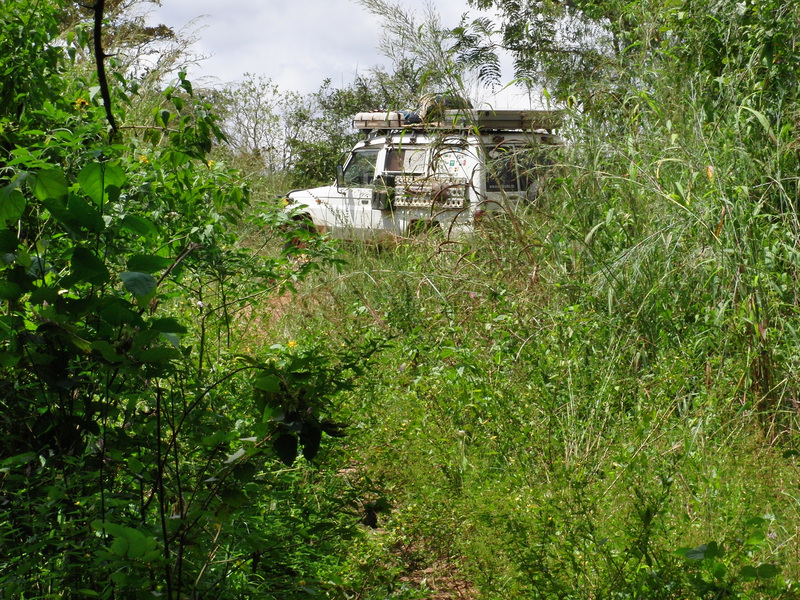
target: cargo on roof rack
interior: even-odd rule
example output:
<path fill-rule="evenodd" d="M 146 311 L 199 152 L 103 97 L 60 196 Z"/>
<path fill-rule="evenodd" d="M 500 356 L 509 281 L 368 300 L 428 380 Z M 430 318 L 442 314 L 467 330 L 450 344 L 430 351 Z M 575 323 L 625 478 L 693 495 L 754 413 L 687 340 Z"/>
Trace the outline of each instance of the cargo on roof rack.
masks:
<path fill-rule="evenodd" d="M 476 129 L 481 131 L 496 130 L 514 131 L 541 130 L 552 131 L 562 124 L 562 111 L 505 109 L 501 110 L 479 109 L 452 109 L 434 112 L 435 118 L 429 119 L 421 117 L 414 111 L 362 112 L 355 115 L 353 123 L 356 128 L 363 131 L 411 129 L 420 130 L 463 130 Z"/>

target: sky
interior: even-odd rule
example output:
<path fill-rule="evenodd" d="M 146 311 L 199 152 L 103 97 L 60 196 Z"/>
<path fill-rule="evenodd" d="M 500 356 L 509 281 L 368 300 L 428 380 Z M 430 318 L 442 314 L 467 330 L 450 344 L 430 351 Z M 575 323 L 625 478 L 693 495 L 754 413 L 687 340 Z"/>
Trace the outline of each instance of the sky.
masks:
<path fill-rule="evenodd" d="M 208 57 L 189 70 L 190 78 L 225 83 L 241 80 L 246 72 L 265 76 L 278 85 L 281 90 L 308 93 L 317 91 L 326 78 L 330 78 L 334 86 L 344 86 L 352 82 L 357 73 L 363 73 L 375 65 L 389 66 L 391 62 L 378 51 L 382 22 L 354 0 L 162 0 L 162 6 L 152 11 L 148 20 L 168 25 L 178 31 L 182 29 L 196 30 L 200 40 L 192 47 L 196 53 Z M 462 14 L 469 11 L 466 0 L 430 0 L 445 27 L 456 27 Z M 492 96 L 486 91 L 485 100 L 497 108 L 509 107 L 526 108 L 531 104 L 526 95 L 516 90 L 508 90 L 499 96 Z M 426 0 L 389 0 L 400 2 L 404 7 L 417 13 L 421 22 Z M 504 79 L 511 80 L 512 74 L 503 72 Z"/>

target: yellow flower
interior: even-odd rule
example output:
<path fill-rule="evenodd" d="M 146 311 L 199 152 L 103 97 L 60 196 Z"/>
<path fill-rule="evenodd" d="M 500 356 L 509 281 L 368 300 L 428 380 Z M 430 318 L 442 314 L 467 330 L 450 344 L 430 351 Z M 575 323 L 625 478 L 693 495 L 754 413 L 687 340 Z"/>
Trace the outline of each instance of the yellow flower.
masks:
<path fill-rule="evenodd" d="M 83 98 L 79 98 L 75 101 L 74 106 L 75 110 L 79 110 L 84 108 L 89 105 L 89 102 Z"/>
<path fill-rule="evenodd" d="M 143 155 L 142 154 L 139 158 L 139 162 L 142 164 L 146 164 L 149 163 L 147 156 Z"/>
<path fill-rule="evenodd" d="M 296 341 L 292 340 L 290 340 L 287 345 L 290 348 L 294 348 L 298 346 L 298 344 Z"/>

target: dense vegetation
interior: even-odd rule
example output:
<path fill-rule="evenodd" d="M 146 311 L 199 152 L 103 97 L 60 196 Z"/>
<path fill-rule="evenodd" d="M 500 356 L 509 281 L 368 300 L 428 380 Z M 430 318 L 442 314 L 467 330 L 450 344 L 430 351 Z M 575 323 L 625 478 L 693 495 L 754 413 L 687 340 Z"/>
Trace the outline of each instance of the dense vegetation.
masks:
<path fill-rule="evenodd" d="M 284 96 L 256 75 L 227 90 L 196 90 L 183 72 L 169 85 L 160 74 L 137 68 L 137 43 L 181 43 L 163 28 L 145 28 L 119 3 L 95 3 L 93 11 L 59 0 L 16 0 L 0 5 L 0 403 L 0 597 L 5 598 L 631 598 L 795 598 L 800 577 L 798 234 L 800 7 L 782 2 L 572 0 L 564 3 L 473 1 L 473 6 L 497 8 L 498 24 L 482 18 L 445 33 L 438 24 L 404 30 L 422 36 L 392 74 L 377 72 L 341 90 L 326 84 L 313 97 Z M 280 250 L 291 232 L 271 196 L 283 186 L 325 180 L 338 151 L 349 143 L 346 114 L 439 86 L 463 92 L 468 65 L 481 79 L 496 79 L 497 46 L 511 48 L 520 81 L 540 84 L 569 111 L 568 143 L 535 205 L 484 225 L 468 240 L 416 238 L 388 248 L 311 239 L 303 249 Z M 256 114 L 263 137 L 247 139 L 241 124 Z M 280 153 L 262 156 L 263 138 Z"/>

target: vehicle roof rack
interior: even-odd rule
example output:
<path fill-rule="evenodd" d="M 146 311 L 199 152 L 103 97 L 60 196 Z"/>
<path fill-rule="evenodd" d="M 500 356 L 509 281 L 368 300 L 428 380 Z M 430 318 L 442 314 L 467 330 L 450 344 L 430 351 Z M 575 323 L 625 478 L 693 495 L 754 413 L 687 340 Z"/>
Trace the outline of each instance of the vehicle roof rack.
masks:
<path fill-rule="evenodd" d="M 429 119 L 423 119 L 414 111 L 363 112 L 355 115 L 353 123 L 356 128 L 363 131 L 384 130 L 446 130 L 450 131 L 476 129 L 480 131 L 505 130 L 544 130 L 551 132 L 561 126 L 563 119 L 563 112 L 554 110 L 527 110 L 505 109 L 498 110 L 484 109 L 452 109 L 435 112 Z"/>

